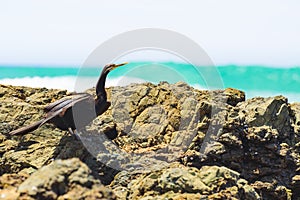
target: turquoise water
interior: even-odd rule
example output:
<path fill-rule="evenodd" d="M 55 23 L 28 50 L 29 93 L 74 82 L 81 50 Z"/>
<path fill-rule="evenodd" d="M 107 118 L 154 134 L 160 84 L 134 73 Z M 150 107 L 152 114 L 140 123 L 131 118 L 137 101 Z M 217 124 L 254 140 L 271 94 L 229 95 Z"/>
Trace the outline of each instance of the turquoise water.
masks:
<path fill-rule="evenodd" d="M 124 76 L 128 77 L 137 78 L 156 83 L 163 81 L 167 81 L 171 83 L 179 81 L 184 81 L 192 85 L 196 85 L 202 88 L 221 88 L 219 89 L 230 87 L 243 90 L 252 94 L 256 92 L 261 96 L 261 93 L 270 94 L 284 94 L 288 93 L 293 95 L 293 98 L 297 100 L 300 95 L 300 67 L 280 68 L 276 68 L 260 66 L 238 66 L 232 65 L 212 67 L 204 67 L 206 66 L 196 67 L 188 64 L 172 63 L 153 63 L 140 62 L 136 63 L 131 63 L 115 70 L 108 75 L 112 78 L 115 78 Z M 92 77 L 98 77 L 101 71 L 101 68 L 85 67 L 55 67 L 5 66 L 0 66 L 0 79 L 6 79 L 32 77 L 60 77 L 69 76 Z"/>

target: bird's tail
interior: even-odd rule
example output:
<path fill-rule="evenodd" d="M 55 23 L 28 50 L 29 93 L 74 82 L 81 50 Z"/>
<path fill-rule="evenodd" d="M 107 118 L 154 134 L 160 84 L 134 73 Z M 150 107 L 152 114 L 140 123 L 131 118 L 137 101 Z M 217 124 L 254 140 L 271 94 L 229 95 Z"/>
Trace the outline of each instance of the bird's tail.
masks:
<path fill-rule="evenodd" d="M 41 125 L 43 124 L 44 120 L 43 118 L 42 120 L 40 120 L 32 124 L 25 127 L 20 128 L 16 130 L 10 132 L 9 134 L 12 135 L 22 135 L 35 130 Z"/>

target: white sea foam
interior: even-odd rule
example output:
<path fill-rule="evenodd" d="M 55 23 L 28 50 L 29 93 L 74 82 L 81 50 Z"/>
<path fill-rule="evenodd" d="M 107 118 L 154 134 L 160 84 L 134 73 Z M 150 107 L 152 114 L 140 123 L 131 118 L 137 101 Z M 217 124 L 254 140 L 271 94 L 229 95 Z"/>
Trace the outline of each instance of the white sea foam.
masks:
<path fill-rule="evenodd" d="M 192 84 L 192 87 L 197 89 L 200 90 L 207 90 L 207 88 L 202 86 L 199 84 Z"/>
<path fill-rule="evenodd" d="M 84 77 L 68 76 L 64 76 L 62 77 L 32 77 L 16 78 L 12 78 L 0 79 L 0 84 L 4 84 L 16 86 L 40 87 L 43 87 L 57 89 L 64 89 L 70 91 L 75 91 L 80 92 L 92 87 L 94 87 L 97 82 L 98 77 Z M 122 77 L 118 78 L 108 78 L 106 82 L 106 87 L 115 86 L 124 86 L 133 83 L 139 83 L 146 82 L 146 81 L 141 79 L 128 77 Z"/>
<path fill-rule="evenodd" d="M 276 96 L 281 95 L 288 98 L 288 102 L 290 103 L 295 102 L 300 102 L 300 93 L 293 92 L 279 91 L 272 91 L 254 90 L 248 90 L 246 93 L 246 97 L 247 99 L 255 97 L 272 97 Z"/>
<path fill-rule="evenodd" d="M 15 86 L 19 86 L 38 87 L 43 87 L 57 89 L 65 89 L 71 91 L 73 91 L 76 78 L 75 76 L 66 76 L 62 77 L 34 77 L 14 78 L 10 78 L 0 79 L 0 83 L 2 84 L 6 84 Z"/>
<path fill-rule="evenodd" d="M 246 95 L 246 99 L 254 98 L 255 97 L 272 97 L 276 96 L 281 95 L 287 98 L 288 98 L 288 102 L 292 103 L 295 102 L 300 102 L 300 93 L 293 92 L 279 91 L 274 91 L 256 90 L 245 90 Z M 207 88 L 202 86 L 199 84 L 194 84 L 193 87 L 200 90 L 207 90 Z"/>
<path fill-rule="evenodd" d="M 81 92 L 85 90 L 93 87 L 96 85 L 98 78 L 99 77 L 76 77 L 76 80 L 74 81 L 73 88 L 72 92 L 73 91 Z M 146 82 L 145 80 L 137 78 L 122 76 L 123 77 L 115 78 L 108 78 L 105 85 L 106 87 L 115 86 L 124 86 L 128 85 L 132 83 L 141 83 Z"/>

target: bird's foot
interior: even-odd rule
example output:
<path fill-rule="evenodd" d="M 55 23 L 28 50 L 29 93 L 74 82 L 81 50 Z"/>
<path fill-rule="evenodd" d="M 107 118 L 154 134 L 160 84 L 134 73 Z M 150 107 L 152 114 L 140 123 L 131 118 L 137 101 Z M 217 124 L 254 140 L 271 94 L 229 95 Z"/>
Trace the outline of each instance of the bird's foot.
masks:
<path fill-rule="evenodd" d="M 76 130 L 72 130 L 71 128 L 68 128 L 68 130 L 73 137 L 74 137 L 79 141 L 80 141 L 80 137 Z"/>

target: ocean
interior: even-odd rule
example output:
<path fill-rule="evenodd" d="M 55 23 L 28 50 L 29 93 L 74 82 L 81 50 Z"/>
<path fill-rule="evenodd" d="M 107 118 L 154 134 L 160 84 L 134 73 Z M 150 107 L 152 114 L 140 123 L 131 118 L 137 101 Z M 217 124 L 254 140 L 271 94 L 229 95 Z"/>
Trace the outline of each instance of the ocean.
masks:
<path fill-rule="evenodd" d="M 209 66 L 195 66 L 185 63 L 181 63 L 165 62 L 161 63 L 145 62 L 132 62 L 111 72 L 108 77 L 106 86 L 121 86 L 133 83 L 138 83 L 147 82 L 158 83 L 161 81 L 166 81 L 170 83 L 174 83 L 179 81 L 183 81 L 196 88 L 201 89 L 222 89 L 230 87 L 245 91 L 246 98 L 250 98 L 259 96 L 266 97 L 278 95 L 282 95 L 288 98 L 289 102 L 300 102 L 300 67 L 279 67 L 257 66 L 241 66 L 235 65 L 217 66 L 213 67 Z M 53 66 L 0 66 L 0 84 L 18 85 L 34 87 L 41 87 L 63 89 L 80 92 L 95 85 L 102 68 L 100 67 L 71 67 L 67 66 L 63 67 Z"/>

